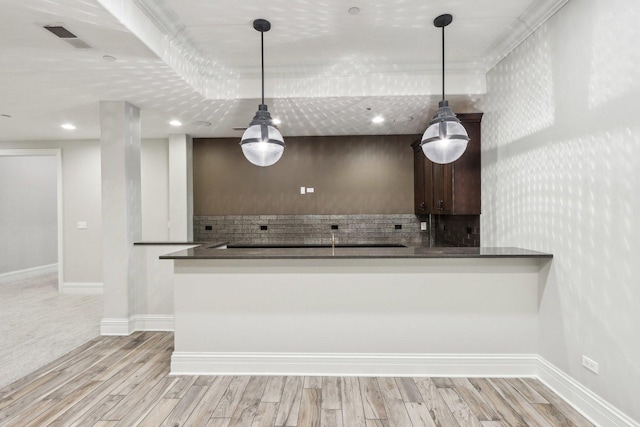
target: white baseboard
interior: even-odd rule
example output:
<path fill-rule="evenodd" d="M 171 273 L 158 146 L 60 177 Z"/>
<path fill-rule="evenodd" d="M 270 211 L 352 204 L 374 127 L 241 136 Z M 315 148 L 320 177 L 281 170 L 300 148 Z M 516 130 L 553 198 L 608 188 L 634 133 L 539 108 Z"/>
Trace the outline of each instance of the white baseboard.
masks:
<path fill-rule="evenodd" d="M 130 319 L 126 318 L 102 318 L 100 325 L 100 334 L 104 336 L 125 336 L 130 335 L 133 331 L 133 323 Z"/>
<path fill-rule="evenodd" d="M 400 354 L 366 354 L 258 353 L 200 353 L 174 352 L 171 359 L 171 375 L 328 375 L 351 376 L 410 376 L 513 377 L 535 377 L 538 355 L 508 355 Z"/>
<path fill-rule="evenodd" d="M 577 410 L 596 425 L 602 427 L 640 427 L 640 423 L 635 421 L 615 407 L 587 388 L 558 368 L 543 358 L 539 356 L 538 365 L 538 378 L 564 400 L 570 404 Z"/>
<path fill-rule="evenodd" d="M 56 273 L 58 269 L 58 264 L 52 264 L 29 268 L 0 274 L 0 283 L 5 283 L 14 281 L 25 280 L 42 275 Z"/>
<path fill-rule="evenodd" d="M 174 331 L 174 315 L 137 315 L 132 318 L 133 322 L 133 326 L 135 331 Z"/>
<path fill-rule="evenodd" d="M 103 282 L 65 282 L 60 289 L 60 293 L 71 294 L 103 294 Z"/>
<path fill-rule="evenodd" d="M 103 318 L 101 322 L 100 329 L 101 335 L 109 335 L 126 336 L 137 331 L 174 331 L 174 315 L 137 315 L 130 318 Z"/>

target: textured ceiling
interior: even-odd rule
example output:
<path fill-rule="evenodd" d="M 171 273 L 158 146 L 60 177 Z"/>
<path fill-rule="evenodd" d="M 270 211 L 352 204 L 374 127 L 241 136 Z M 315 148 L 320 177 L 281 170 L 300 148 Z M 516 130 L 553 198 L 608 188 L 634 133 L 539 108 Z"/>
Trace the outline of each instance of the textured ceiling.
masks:
<path fill-rule="evenodd" d="M 480 110 L 487 70 L 568 0 L 459 0 L 426 2 L 422 0 L 351 2 L 340 0 L 249 0 L 238 2 L 215 0 L 0 0 L 2 12 L 0 71 L 0 113 L 11 117 L 0 117 L 0 140 L 61 139 L 99 138 L 99 100 L 125 100 L 141 108 L 143 137 L 165 137 L 170 133 L 187 133 L 197 136 L 241 136 L 231 128 L 247 126 L 257 107 L 260 90 L 260 35 L 250 25 L 255 18 L 269 18 L 273 29 L 265 34 L 266 94 L 270 112 L 281 119 L 283 135 L 313 135 L 421 133 L 440 98 L 440 31 L 432 26 L 433 18 L 442 13 L 454 14 L 454 23 L 446 29 L 447 53 L 447 96 L 457 112 Z M 93 49 L 76 49 L 43 29 L 42 25 L 62 24 L 90 45 Z M 78 129 L 69 132 L 59 128 L 64 121 L 74 123 Z M 186 124 L 181 128 L 170 128 L 168 121 L 175 118 Z M 385 117 L 384 123 L 373 125 L 370 119 L 377 114 Z M 361 13 L 353 16 L 346 11 L 356 5 Z M 115 56 L 117 61 L 104 61 L 103 55 Z M 212 126 L 203 126 L 195 121 L 209 121 Z"/>

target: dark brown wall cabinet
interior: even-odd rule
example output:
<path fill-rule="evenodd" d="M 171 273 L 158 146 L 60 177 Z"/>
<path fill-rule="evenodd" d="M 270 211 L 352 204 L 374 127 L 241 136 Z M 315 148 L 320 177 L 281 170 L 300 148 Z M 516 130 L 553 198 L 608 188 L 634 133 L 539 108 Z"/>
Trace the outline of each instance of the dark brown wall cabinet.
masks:
<path fill-rule="evenodd" d="M 451 164 L 441 165 L 432 162 L 425 157 L 420 146 L 420 140 L 413 143 L 414 155 L 414 189 L 415 211 L 416 215 L 429 214 L 480 215 L 481 197 L 481 123 L 482 113 L 457 114 L 457 116 L 467 131 L 470 138 L 466 151 L 461 158 Z"/>

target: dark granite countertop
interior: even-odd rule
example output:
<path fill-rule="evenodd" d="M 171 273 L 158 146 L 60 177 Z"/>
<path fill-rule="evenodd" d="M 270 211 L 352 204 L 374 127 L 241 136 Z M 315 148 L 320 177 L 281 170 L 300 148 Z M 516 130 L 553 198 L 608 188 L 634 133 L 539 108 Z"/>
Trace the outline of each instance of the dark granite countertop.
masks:
<path fill-rule="evenodd" d="M 350 259 L 367 258 L 545 258 L 550 259 L 554 256 L 551 254 L 513 247 L 431 247 L 336 247 L 332 253 L 332 247 L 266 248 L 226 248 L 226 242 L 220 243 L 210 243 L 161 256 L 160 259 L 319 259 L 342 258 Z"/>
<path fill-rule="evenodd" d="M 211 246 L 212 244 L 219 245 L 228 243 L 226 242 L 219 242 L 215 243 L 205 242 L 172 242 L 168 241 L 164 242 L 160 241 L 155 241 L 153 242 L 134 242 L 134 245 L 143 246 L 147 245 L 150 246 L 160 246 L 183 245 L 206 245 Z"/>

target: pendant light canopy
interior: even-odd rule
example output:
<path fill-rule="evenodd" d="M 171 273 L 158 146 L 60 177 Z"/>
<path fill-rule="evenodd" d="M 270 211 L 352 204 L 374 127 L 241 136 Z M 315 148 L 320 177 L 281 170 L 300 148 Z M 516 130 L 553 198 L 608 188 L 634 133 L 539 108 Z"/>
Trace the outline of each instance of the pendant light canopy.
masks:
<path fill-rule="evenodd" d="M 466 149 L 469 138 L 467 132 L 449 106 L 448 102 L 445 98 L 445 53 L 444 28 L 450 24 L 453 19 L 451 14 L 443 14 L 434 19 L 434 26 L 438 28 L 442 28 L 442 101 L 439 102 L 439 107 L 431 121 L 429 126 L 423 135 L 421 143 L 422 149 L 426 157 L 434 163 L 445 164 L 453 162 L 462 156 Z"/>
<path fill-rule="evenodd" d="M 256 19 L 253 23 L 253 28 L 261 33 L 262 80 L 262 101 L 258 108 L 258 110 L 243 135 L 240 143 L 244 156 L 254 165 L 265 167 L 275 164 L 282 156 L 285 146 L 282 135 L 274 125 L 271 117 L 264 102 L 264 48 L 263 37 L 265 32 L 270 30 L 271 26 L 269 21 L 262 19 Z"/>

